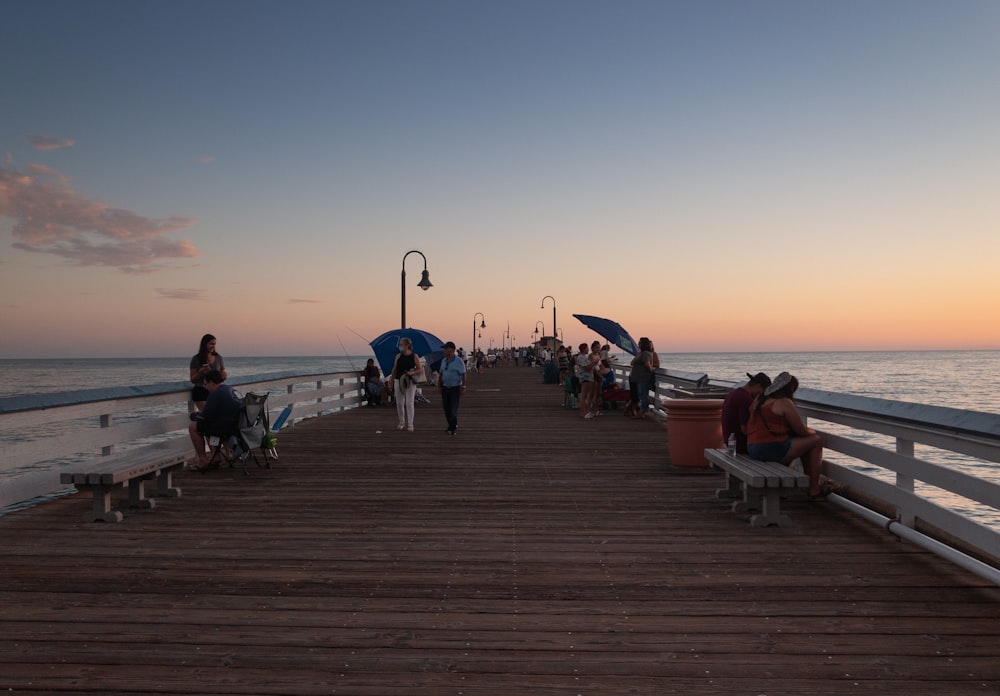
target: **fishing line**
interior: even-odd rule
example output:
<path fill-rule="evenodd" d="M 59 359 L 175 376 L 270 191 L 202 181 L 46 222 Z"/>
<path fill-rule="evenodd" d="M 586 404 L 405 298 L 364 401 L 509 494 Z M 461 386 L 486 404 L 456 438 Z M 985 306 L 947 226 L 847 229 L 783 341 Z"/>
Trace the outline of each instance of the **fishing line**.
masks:
<path fill-rule="evenodd" d="M 353 371 L 357 372 L 358 371 L 346 349 L 340 337 L 338 332 L 337 337 L 343 351 Z"/>

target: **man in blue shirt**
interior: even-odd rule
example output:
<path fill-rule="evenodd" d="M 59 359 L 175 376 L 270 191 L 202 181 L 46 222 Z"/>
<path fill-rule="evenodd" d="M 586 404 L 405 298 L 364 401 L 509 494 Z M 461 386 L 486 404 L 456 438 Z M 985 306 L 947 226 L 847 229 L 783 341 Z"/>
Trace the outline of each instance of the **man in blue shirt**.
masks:
<path fill-rule="evenodd" d="M 467 376 L 465 361 L 456 355 L 456 345 L 450 341 L 443 345 L 444 357 L 441 362 L 440 371 L 439 388 L 443 406 L 447 421 L 447 432 L 451 435 L 455 435 L 457 430 L 457 416 L 461 394 L 466 390 Z"/>
<path fill-rule="evenodd" d="M 210 436 L 228 437 L 237 431 L 237 418 L 243 406 L 242 398 L 232 387 L 224 383 L 225 379 L 220 371 L 211 370 L 205 378 L 205 387 L 209 393 L 203 411 L 190 413 L 189 432 L 199 463 L 191 468 L 203 472 L 207 469 L 210 459 L 205 451 L 205 439 Z"/>

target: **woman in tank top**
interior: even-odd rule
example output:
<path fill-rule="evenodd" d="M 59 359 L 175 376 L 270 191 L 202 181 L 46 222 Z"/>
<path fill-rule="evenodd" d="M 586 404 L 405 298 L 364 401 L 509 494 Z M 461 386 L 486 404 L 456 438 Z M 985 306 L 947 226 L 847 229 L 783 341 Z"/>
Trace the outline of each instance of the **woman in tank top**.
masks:
<path fill-rule="evenodd" d="M 820 485 L 823 451 L 821 438 L 815 431 L 805 425 L 792 399 L 798 387 L 798 379 L 783 371 L 757 399 L 751 408 L 747 432 L 747 453 L 753 458 L 764 461 L 776 461 L 787 465 L 797 458 L 801 458 L 804 468 L 810 479 L 809 498 L 821 499 L 831 492 L 832 487 Z"/>
<path fill-rule="evenodd" d="M 412 351 L 412 341 L 404 336 L 399 342 L 401 352 L 397 354 L 389 380 L 392 384 L 394 391 L 399 422 L 397 427 L 400 431 L 405 428 L 411 433 L 414 429 L 414 400 L 416 389 L 414 378 L 422 372 L 422 367 L 419 356 Z"/>

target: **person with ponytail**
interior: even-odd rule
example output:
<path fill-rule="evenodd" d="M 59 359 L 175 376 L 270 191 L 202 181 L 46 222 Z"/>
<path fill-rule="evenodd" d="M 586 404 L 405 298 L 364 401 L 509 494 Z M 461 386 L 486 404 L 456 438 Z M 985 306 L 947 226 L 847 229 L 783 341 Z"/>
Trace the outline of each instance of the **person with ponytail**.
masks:
<path fill-rule="evenodd" d="M 747 431 L 747 452 L 750 457 L 763 461 L 776 461 L 786 465 L 800 457 L 810 480 L 809 495 L 810 499 L 822 499 L 831 492 L 830 488 L 821 485 L 820 479 L 823 457 L 822 441 L 818 433 L 805 425 L 792 399 L 799 385 L 797 378 L 784 371 L 757 398 L 751 408 Z"/>

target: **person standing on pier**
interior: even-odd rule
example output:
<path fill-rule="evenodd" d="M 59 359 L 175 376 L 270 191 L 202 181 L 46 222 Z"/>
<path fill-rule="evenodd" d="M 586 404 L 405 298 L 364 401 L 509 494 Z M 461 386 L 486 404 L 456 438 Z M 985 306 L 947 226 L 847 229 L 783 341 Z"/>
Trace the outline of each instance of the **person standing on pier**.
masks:
<path fill-rule="evenodd" d="M 459 402 L 467 386 L 467 372 L 464 360 L 456 355 L 454 342 L 448 341 L 443 346 L 444 356 L 441 361 L 439 387 L 442 403 L 446 418 L 448 434 L 455 435 L 457 431 Z"/>
<path fill-rule="evenodd" d="M 217 338 L 210 334 L 204 334 L 201 339 L 198 353 L 190 360 L 190 380 L 194 386 L 191 392 L 191 399 L 197 411 L 202 411 L 209 394 L 207 386 L 207 375 L 214 370 L 220 372 L 224 380 L 228 378 L 222 356 L 216 352 Z"/>
<path fill-rule="evenodd" d="M 422 373 L 423 369 L 419 357 L 413 352 L 411 339 L 404 337 L 399 340 L 399 346 L 400 352 L 396 356 L 393 368 L 388 380 L 394 391 L 399 422 L 397 427 L 400 431 L 405 428 L 412 433 L 414 429 L 414 401 L 416 389 L 415 377 Z"/>
<path fill-rule="evenodd" d="M 585 343 L 579 344 L 579 351 L 576 355 L 574 361 L 576 372 L 576 376 L 579 380 L 581 385 L 580 389 L 579 406 L 580 415 L 585 418 L 592 418 L 590 411 L 591 407 L 592 391 L 594 384 L 594 369 L 590 359 L 589 346 Z"/>
<path fill-rule="evenodd" d="M 639 353 L 632 359 L 629 377 L 630 400 L 625 410 L 625 416 L 637 419 L 644 419 L 649 409 L 649 394 L 654 373 L 652 346 L 650 339 L 643 337 L 639 339 Z"/>

